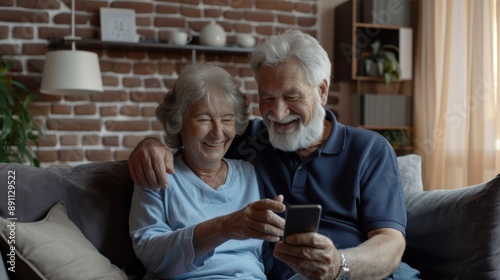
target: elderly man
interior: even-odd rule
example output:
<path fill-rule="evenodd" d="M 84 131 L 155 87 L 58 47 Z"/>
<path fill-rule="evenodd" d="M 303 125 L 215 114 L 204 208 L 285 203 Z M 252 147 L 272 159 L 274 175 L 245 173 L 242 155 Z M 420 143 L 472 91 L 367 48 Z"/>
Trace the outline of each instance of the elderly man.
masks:
<path fill-rule="evenodd" d="M 272 268 L 267 275 L 269 279 L 305 278 L 312 279 L 418 279 L 419 273 L 400 261 L 405 247 L 406 209 L 395 155 L 390 145 L 379 134 L 366 130 L 346 126 L 338 122 L 332 112 L 323 108 L 327 101 L 331 70 L 331 64 L 325 51 L 313 37 L 297 30 L 287 30 L 281 34 L 271 37 L 252 51 L 250 62 L 258 86 L 259 106 L 262 119 L 252 120 L 245 134 L 235 139 L 226 157 L 251 160 L 270 198 L 282 193 L 286 205 L 303 204 L 320 204 L 323 210 L 318 233 L 301 233 L 288 236 L 286 240 L 274 243 Z M 172 155 L 158 139 L 148 138 L 139 143 L 129 159 L 129 166 L 133 179 L 137 184 L 155 188 L 167 186 L 165 171 L 172 173 Z M 283 219 L 277 214 L 269 211 L 268 219 Z"/>

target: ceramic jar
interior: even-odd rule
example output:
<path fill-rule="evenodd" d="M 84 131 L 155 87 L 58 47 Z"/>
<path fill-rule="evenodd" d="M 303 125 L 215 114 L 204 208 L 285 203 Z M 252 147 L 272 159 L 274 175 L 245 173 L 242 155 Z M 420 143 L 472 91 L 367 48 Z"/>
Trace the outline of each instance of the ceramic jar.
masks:
<path fill-rule="evenodd" d="M 170 44 L 180 46 L 185 45 L 191 42 L 192 38 L 192 35 L 187 33 L 188 32 L 176 31 L 172 31 L 169 36 L 169 42 Z"/>
<path fill-rule="evenodd" d="M 200 42 L 202 45 L 220 47 L 225 46 L 226 42 L 226 34 L 222 26 L 221 26 L 214 21 L 210 21 L 212 22 L 203 27 L 200 33 Z"/>
<path fill-rule="evenodd" d="M 248 48 L 253 47 L 255 44 L 255 39 L 252 35 L 248 34 L 237 34 L 236 37 L 236 41 L 237 45 L 241 47 Z"/>

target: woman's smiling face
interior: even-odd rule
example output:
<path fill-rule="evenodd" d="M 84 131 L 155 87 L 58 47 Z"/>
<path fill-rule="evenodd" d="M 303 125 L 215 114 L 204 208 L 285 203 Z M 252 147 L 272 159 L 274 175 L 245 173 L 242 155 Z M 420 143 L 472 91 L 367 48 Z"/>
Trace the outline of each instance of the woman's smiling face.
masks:
<path fill-rule="evenodd" d="M 180 133 L 184 148 L 184 153 L 187 161 L 196 163 L 196 165 L 208 165 L 220 162 L 228 149 L 236 134 L 235 123 L 235 114 L 234 109 L 230 103 L 217 92 L 212 92 L 209 97 L 195 102 L 191 105 L 186 113 L 184 125 Z"/>

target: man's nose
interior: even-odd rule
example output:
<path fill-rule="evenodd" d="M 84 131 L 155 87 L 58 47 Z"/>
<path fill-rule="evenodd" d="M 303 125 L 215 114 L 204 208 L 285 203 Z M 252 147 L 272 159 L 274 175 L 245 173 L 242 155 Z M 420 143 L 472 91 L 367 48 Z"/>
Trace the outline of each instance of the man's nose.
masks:
<path fill-rule="evenodd" d="M 272 106 L 271 112 L 273 117 L 278 121 L 283 119 L 288 116 L 289 112 L 287 104 L 284 100 L 280 98 L 276 98 L 273 103 Z"/>

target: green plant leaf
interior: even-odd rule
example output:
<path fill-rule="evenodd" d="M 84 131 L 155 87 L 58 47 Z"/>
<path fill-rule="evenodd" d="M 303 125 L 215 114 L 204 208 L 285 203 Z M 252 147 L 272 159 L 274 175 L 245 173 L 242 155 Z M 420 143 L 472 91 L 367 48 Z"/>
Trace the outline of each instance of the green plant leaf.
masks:
<path fill-rule="evenodd" d="M 11 133 L 12 129 L 12 127 L 13 123 L 12 118 L 5 116 L 6 117 L 2 117 L 2 138 L 9 135 Z"/>
<path fill-rule="evenodd" d="M 371 44 L 372 49 L 372 53 L 374 57 L 378 56 L 381 43 L 379 42 L 381 41 L 376 41 Z"/>
<path fill-rule="evenodd" d="M 374 63 L 376 63 L 378 71 L 378 75 L 384 77 L 385 82 L 388 83 L 395 82 L 399 81 L 400 73 L 401 69 L 395 53 L 399 52 L 399 50 L 396 46 L 392 45 L 381 45 L 380 41 L 376 41 L 371 44 L 371 55 L 369 59 Z M 367 65 L 368 63 L 364 64 Z"/>
<path fill-rule="evenodd" d="M 3 60 L 0 54 L 0 125 L 1 129 L 0 142 L 0 162 L 19 162 L 23 163 L 28 162 L 32 165 L 39 166 L 40 163 L 31 147 L 34 145 L 38 146 L 38 138 L 44 136 L 44 131 L 36 125 L 32 116 L 28 109 L 30 104 L 38 97 L 23 84 L 12 79 L 8 72 L 13 67 L 13 62 Z"/>
<path fill-rule="evenodd" d="M 9 72 L 13 65 L 13 62 L 9 60 L 5 61 L 3 60 L 1 54 L 0 57 L 0 76 L 6 76 L 8 72 Z"/>
<path fill-rule="evenodd" d="M 15 87 L 16 87 L 22 91 L 25 92 L 29 92 L 28 88 L 23 84 L 19 82 L 15 81 L 12 81 L 12 85 Z"/>
<path fill-rule="evenodd" d="M 377 58 L 377 62 L 378 72 L 380 76 L 384 75 L 385 71 L 384 72 L 384 67 L 385 61 L 383 59 L 379 58 L 378 60 Z"/>
<path fill-rule="evenodd" d="M 373 62 L 373 61 L 369 59 L 366 59 L 365 62 L 365 70 L 368 75 L 369 75 L 371 71 L 370 72 Z"/>
<path fill-rule="evenodd" d="M 390 64 L 390 70 L 393 71 L 397 71 L 398 69 L 399 64 L 397 60 L 395 55 L 392 53 L 387 51 L 386 56 Z"/>
<path fill-rule="evenodd" d="M 384 74 L 384 79 L 386 83 L 391 83 L 393 80 L 393 75 L 392 77 L 391 73 L 387 72 L 385 73 Z"/>

